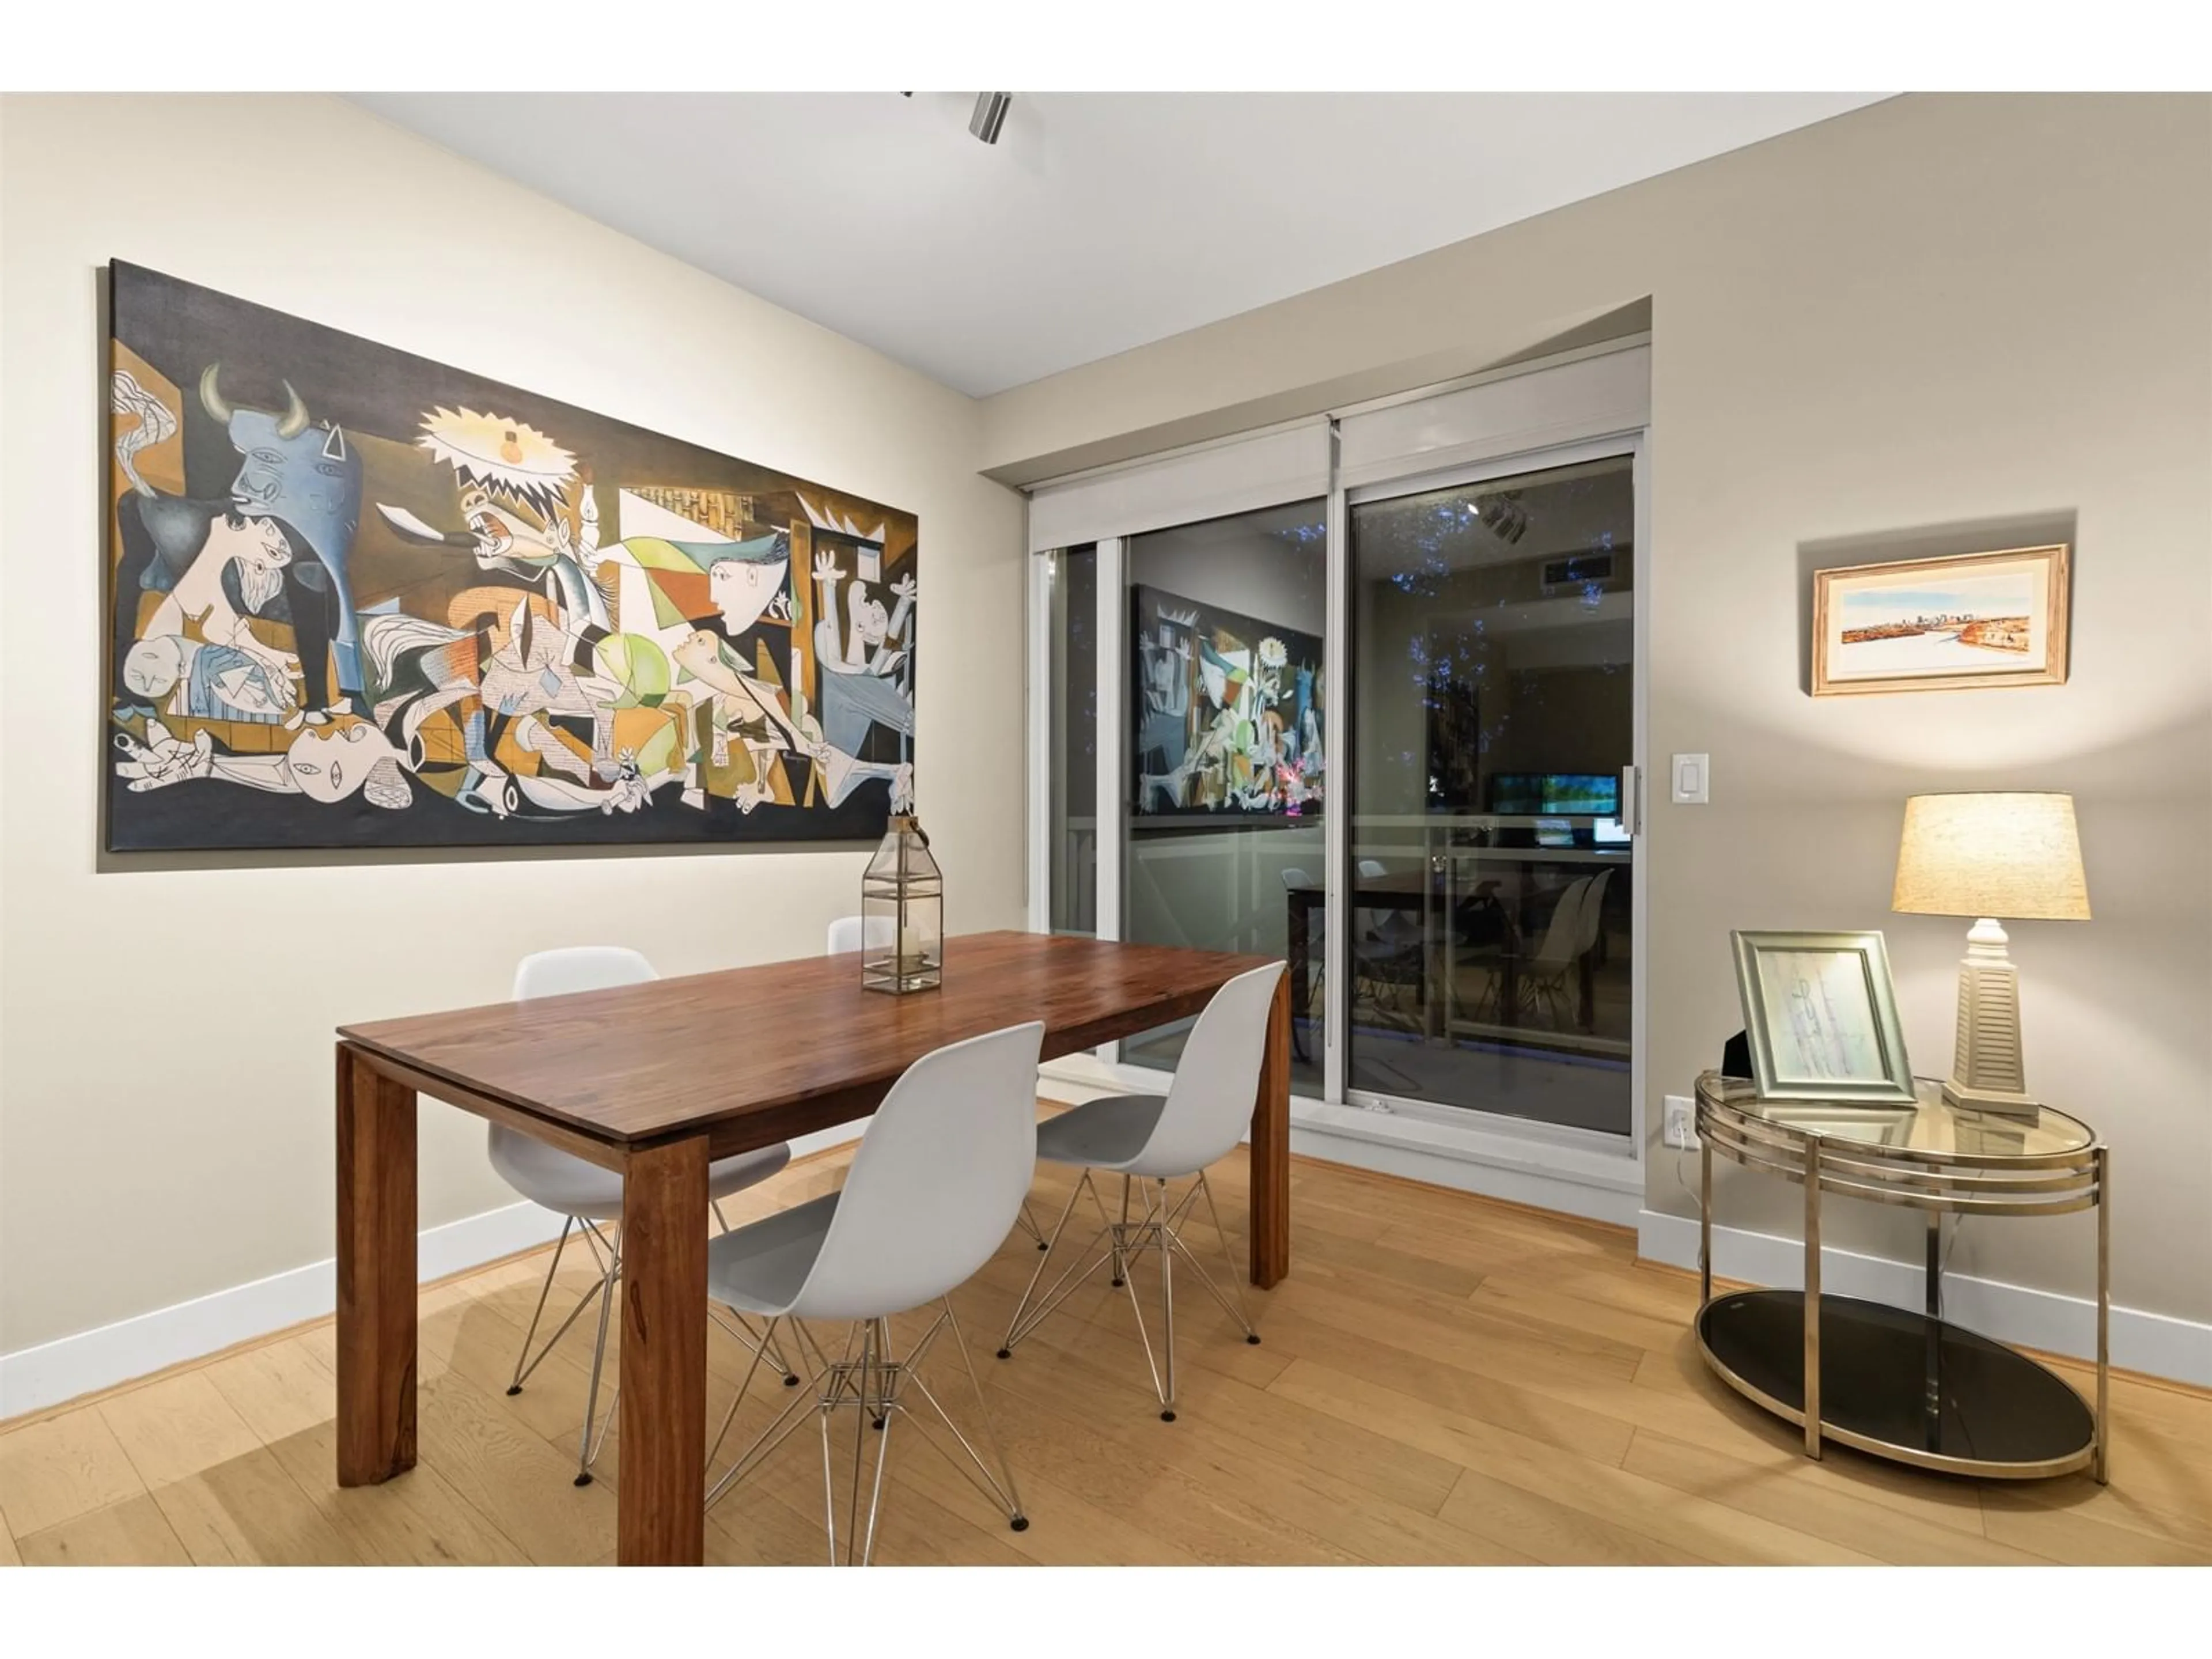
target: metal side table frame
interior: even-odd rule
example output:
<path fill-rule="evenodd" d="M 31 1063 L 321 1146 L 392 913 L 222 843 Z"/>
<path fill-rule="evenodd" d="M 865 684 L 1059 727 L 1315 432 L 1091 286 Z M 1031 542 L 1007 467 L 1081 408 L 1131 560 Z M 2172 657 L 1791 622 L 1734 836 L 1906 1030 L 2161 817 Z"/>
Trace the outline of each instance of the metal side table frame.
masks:
<path fill-rule="evenodd" d="M 1948 1106 L 1933 1082 L 1917 1083 L 1917 1104 L 1888 1109 L 1760 1101 L 1752 1083 L 1705 1073 L 1697 1082 L 1697 1123 L 1701 1146 L 1699 1350 L 1707 1364 L 1735 1391 L 1802 1429 L 1806 1455 L 1819 1459 L 1826 1439 L 1918 1468 L 1986 1478 L 2039 1479 L 2087 1469 L 2100 1484 L 2108 1478 L 2110 1151 L 2085 1123 L 2045 1107 L 2032 1120 Z M 1946 1215 L 2047 1216 L 2094 1209 L 2097 1212 L 2096 1386 L 2093 1416 L 2070 1387 L 2025 1354 L 1943 1322 L 1942 1316 L 1942 1218 Z M 1712 1176 L 1715 1154 L 1802 1186 L 1804 1195 L 1801 1356 L 1779 1355 L 1772 1339 L 1799 1292 L 1767 1290 L 1714 1297 L 1712 1281 Z M 1927 1214 L 1924 1314 L 1917 1315 L 1822 1294 L 1820 1247 L 1823 1193 L 1921 1210 Z M 1822 1391 L 1822 1326 L 1851 1320 L 1893 1362 L 1916 1334 L 1921 1348 L 1917 1443 L 1869 1425 L 1873 1417 Z M 1899 1425 L 1904 1379 L 1893 1365 L 1875 1368 L 1895 1391 L 1887 1423 Z M 1978 1410 L 1997 1447 L 1975 1445 Z M 2088 1421 L 2074 1424 L 2068 1401 Z"/>

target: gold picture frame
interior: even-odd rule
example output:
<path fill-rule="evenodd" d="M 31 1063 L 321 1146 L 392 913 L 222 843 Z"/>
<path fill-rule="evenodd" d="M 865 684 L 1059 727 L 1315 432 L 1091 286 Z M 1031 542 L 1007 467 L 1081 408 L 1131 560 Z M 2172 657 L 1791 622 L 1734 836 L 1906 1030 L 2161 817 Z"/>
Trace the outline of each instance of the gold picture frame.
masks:
<path fill-rule="evenodd" d="M 1784 932 L 1735 930 L 1731 939 L 1755 1085 L 1760 1099 L 1875 1106 L 1910 1105 L 1916 1100 L 1883 935 L 1879 932 Z"/>
<path fill-rule="evenodd" d="M 2068 679 L 2070 544 L 2063 543 L 1939 558 L 1834 568 L 1814 573 L 1811 694 L 1814 696 L 2057 684 Z"/>

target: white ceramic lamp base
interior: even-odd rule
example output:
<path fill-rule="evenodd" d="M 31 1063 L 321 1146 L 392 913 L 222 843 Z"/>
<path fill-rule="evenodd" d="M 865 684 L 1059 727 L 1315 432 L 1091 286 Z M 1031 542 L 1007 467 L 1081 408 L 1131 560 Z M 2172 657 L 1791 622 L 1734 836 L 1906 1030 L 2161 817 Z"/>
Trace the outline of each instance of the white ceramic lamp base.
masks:
<path fill-rule="evenodd" d="M 2040 1103 L 2026 1091 L 2019 1012 L 2018 971 L 2008 957 L 2008 936 L 1996 920 L 1984 918 L 1969 931 L 1969 951 L 1960 965 L 1954 1073 L 1942 1086 L 1943 1100 L 1955 1106 L 2030 1117 L 2039 1112 Z"/>

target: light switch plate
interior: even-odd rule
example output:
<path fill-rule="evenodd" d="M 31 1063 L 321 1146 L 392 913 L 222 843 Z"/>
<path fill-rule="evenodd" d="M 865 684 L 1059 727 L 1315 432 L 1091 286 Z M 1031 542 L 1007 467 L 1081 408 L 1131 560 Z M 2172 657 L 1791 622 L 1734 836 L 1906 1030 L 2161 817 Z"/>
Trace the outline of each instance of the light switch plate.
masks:
<path fill-rule="evenodd" d="M 1710 798 L 1710 757 L 1705 754 L 1675 754 L 1672 759 L 1670 795 L 1674 804 L 1708 804 Z"/>

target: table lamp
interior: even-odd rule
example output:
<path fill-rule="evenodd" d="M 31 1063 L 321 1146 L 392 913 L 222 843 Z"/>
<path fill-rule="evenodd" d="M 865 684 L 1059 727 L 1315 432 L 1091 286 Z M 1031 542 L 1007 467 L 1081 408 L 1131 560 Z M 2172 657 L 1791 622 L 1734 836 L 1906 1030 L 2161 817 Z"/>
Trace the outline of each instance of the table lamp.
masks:
<path fill-rule="evenodd" d="M 1952 1076 L 1943 1084 L 1942 1097 L 1949 1104 L 2023 1116 L 2034 1116 L 2040 1105 L 2027 1090 L 2020 1029 L 2017 970 L 2007 954 L 2008 936 L 1996 917 L 2021 920 L 2087 920 L 2090 915 L 2072 798 L 2069 794 L 1993 793 L 1916 795 L 1907 800 L 1892 907 L 1898 913 L 1974 917 L 1960 974 L 1956 1043 Z"/>

